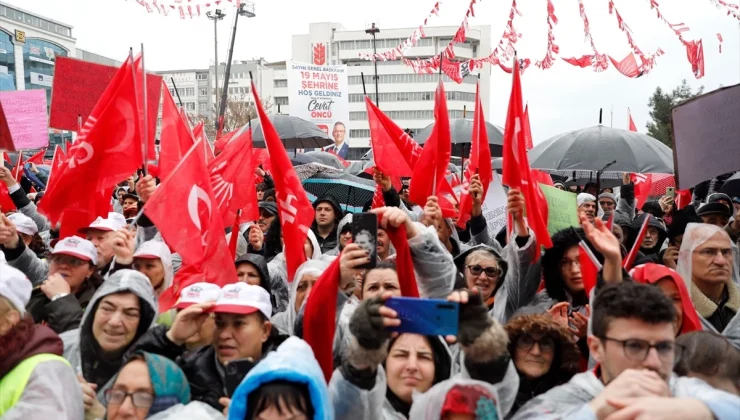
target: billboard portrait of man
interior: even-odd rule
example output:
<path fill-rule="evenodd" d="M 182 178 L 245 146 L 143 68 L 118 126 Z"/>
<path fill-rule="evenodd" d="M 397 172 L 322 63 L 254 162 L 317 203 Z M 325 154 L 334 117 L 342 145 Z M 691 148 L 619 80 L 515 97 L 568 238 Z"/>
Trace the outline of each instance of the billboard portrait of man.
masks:
<path fill-rule="evenodd" d="M 346 128 L 343 122 L 336 122 L 333 127 L 332 134 L 334 141 L 334 145 L 331 145 L 324 149 L 324 150 L 335 154 L 343 159 L 347 159 L 349 146 L 345 142 Z"/>

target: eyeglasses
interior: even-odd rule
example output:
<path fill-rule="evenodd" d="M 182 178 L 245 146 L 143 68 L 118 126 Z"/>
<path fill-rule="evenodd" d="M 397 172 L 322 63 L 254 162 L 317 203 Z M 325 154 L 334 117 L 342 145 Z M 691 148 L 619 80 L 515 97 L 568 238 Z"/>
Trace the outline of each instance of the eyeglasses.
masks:
<path fill-rule="evenodd" d="M 615 342 L 620 344 L 623 348 L 624 354 L 627 359 L 638 362 L 642 362 L 646 359 L 650 349 L 655 349 L 660 360 L 665 362 L 670 361 L 672 357 L 674 361 L 679 359 L 681 347 L 676 345 L 674 341 L 664 341 L 653 344 L 643 340 L 637 339 L 619 340 L 607 337 L 600 337 L 601 339 Z"/>
<path fill-rule="evenodd" d="M 105 401 L 109 404 L 121 405 L 127 397 L 131 396 L 134 407 L 139 408 L 150 408 L 154 402 L 154 395 L 145 391 L 138 391 L 131 393 L 121 390 L 109 389 L 104 392 Z"/>
<path fill-rule="evenodd" d="M 499 276 L 502 272 L 501 268 L 495 267 L 487 267 L 485 268 L 481 266 L 476 264 L 477 265 L 470 265 L 466 266 L 470 272 L 474 276 L 479 276 L 483 271 L 487 277 L 491 278 L 495 278 Z"/>
<path fill-rule="evenodd" d="M 701 257 L 709 259 L 714 259 L 719 252 L 725 259 L 732 259 L 732 249 L 730 248 L 716 249 L 718 248 L 704 248 L 704 249 L 693 251 L 701 256 Z"/>
<path fill-rule="evenodd" d="M 529 352 L 533 348 L 535 343 L 538 344 L 540 351 L 544 353 L 550 353 L 554 352 L 555 346 L 554 340 L 550 337 L 544 337 L 536 341 L 532 336 L 528 335 L 521 335 L 517 341 L 516 345 L 518 349 Z"/>
<path fill-rule="evenodd" d="M 74 267 L 78 267 L 87 264 L 88 262 L 78 258 L 68 255 L 61 254 L 57 254 L 50 257 L 50 261 L 58 265 L 69 265 Z"/>

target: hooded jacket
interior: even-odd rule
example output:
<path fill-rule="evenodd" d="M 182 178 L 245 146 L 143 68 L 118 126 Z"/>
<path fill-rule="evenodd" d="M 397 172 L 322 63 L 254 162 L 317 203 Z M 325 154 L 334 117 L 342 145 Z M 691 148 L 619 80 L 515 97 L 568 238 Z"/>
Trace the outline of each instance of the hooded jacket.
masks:
<path fill-rule="evenodd" d="M 660 251 L 664 243 L 668 236 L 666 229 L 662 221 L 652 216 L 648 222 L 648 228 L 655 228 L 658 232 L 658 239 L 653 247 L 648 249 L 640 246 L 639 251 L 644 255 L 639 261 L 640 264 L 649 262 L 662 263 Z M 625 232 L 627 239 L 626 243 L 628 244 L 627 248 L 631 249 L 635 242 L 638 234 L 647 214 L 642 214 L 634 220 L 628 232 Z"/>
<path fill-rule="evenodd" d="M 243 263 L 247 263 L 255 267 L 260 277 L 260 285 L 270 294 L 273 311 L 274 314 L 285 310 L 289 301 L 289 291 L 286 283 L 282 281 L 275 282 L 274 285 L 271 279 L 268 264 L 261 255 L 247 253 L 237 259 L 235 263 L 237 266 Z"/>
<path fill-rule="evenodd" d="M 285 311 L 278 313 L 274 313 L 271 319 L 274 328 L 277 328 L 281 335 L 294 335 L 294 327 L 298 312 L 295 308 L 297 289 L 301 279 L 304 275 L 309 274 L 315 275 L 318 279 L 329 264 L 320 260 L 308 260 L 299 266 L 290 285 L 290 291 L 289 302 Z"/>
<path fill-rule="evenodd" d="M 122 359 L 120 355 L 107 359 L 93 335 L 92 326 L 96 311 L 101 300 L 108 295 L 123 293 L 133 293 L 139 298 L 140 306 L 140 317 L 137 331 L 132 341 L 128 344 L 129 348 L 155 324 L 158 312 L 157 298 L 149 280 L 144 274 L 133 270 L 119 270 L 107 279 L 94 295 L 84 312 L 80 328 L 66 332 L 60 335 L 64 343 L 64 356 L 70 363 L 87 381 L 98 385 L 98 399 L 103 402 L 103 394 L 112 384 L 112 379 L 122 365 Z"/>
<path fill-rule="evenodd" d="M 514 405 L 508 416 L 511 416 L 523 406 L 526 402 L 556 386 L 566 382 L 580 371 L 580 353 L 576 345 L 571 341 L 572 333 L 552 319 L 549 315 L 527 315 L 514 317 L 506 324 L 505 328 L 509 337 L 509 353 L 515 355 L 518 340 L 524 335 L 530 335 L 552 338 L 556 345 L 554 356 L 548 372 L 540 378 L 531 380 L 517 370 L 519 377 L 519 387 Z"/>
<path fill-rule="evenodd" d="M 338 220 L 341 220 L 343 213 L 338 201 L 332 195 L 327 195 L 315 201 L 313 205 L 314 210 L 320 203 L 328 203 L 333 207 L 335 214 L 335 225 L 333 230 L 326 238 L 322 238 L 319 234 L 318 227 L 314 217 L 311 229 L 315 235 L 320 245 L 320 251 L 323 253 L 330 251 L 338 245 L 338 239 L 337 230 Z"/>
<path fill-rule="evenodd" d="M 286 308 L 288 304 L 288 288 L 289 284 L 287 276 L 287 266 L 284 253 L 280 252 L 270 261 L 268 261 L 268 269 L 271 280 L 271 286 L 272 290 L 276 290 L 281 299 L 278 303 L 278 308 Z M 322 260 L 322 255 L 319 244 L 313 231 L 307 230 L 307 239 L 311 242 L 313 252 L 309 260 Z M 279 312 L 277 309 L 273 308 L 273 315 Z M 287 291 L 282 291 L 283 288 Z"/>
<path fill-rule="evenodd" d="M 313 354 L 311 347 L 304 341 L 296 337 L 290 337 L 278 347 L 276 351 L 272 352 L 250 371 L 235 391 L 229 409 L 229 420 L 244 420 L 247 413 L 247 402 L 249 395 L 264 385 L 274 381 L 284 381 L 304 385 L 308 388 L 310 402 L 315 414 L 311 420 L 331 420 L 335 418 L 326 383 L 321 369 Z"/>
<path fill-rule="evenodd" d="M 541 420 L 568 419 L 583 420 L 596 418 L 594 412 L 587 404 L 604 391 L 605 386 L 592 370 L 575 375 L 568 383 L 556 387 L 530 401 L 515 414 L 514 420 L 536 419 Z M 687 377 L 681 377 L 671 374 L 668 383 L 672 396 L 676 398 L 690 398 L 699 400 L 707 406 L 717 420 L 728 420 L 737 418 L 737 408 L 740 403 L 740 398 L 734 395 L 713 388 L 701 380 Z"/>
<path fill-rule="evenodd" d="M 344 228 L 349 224 L 351 225 L 354 216 L 350 213 L 341 218 L 337 227 L 337 245 L 332 249 L 324 253 L 324 255 L 329 256 L 339 256 L 342 250 L 340 243 L 340 237 Z"/>
<path fill-rule="evenodd" d="M 77 380 L 74 371 L 64 360 L 51 360 L 39 361 L 33 369 L 16 403 L 8 410 L 3 412 L 3 407 L 0 407 L 0 415 L 3 420 L 25 420 L 38 418 L 72 420 L 84 418 L 84 408 L 80 386 L 59 386 L 59 384 L 75 384 Z M 0 383 L 4 391 L 13 384 L 2 384 L 3 379 L 22 363 L 35 356 L 47 354 L 61 356 L 63 351 L 63 344 L 57 335 L 47 327 L 34 324 L 30 317 L 25 317 L 16 326 L 1 337 L 3 345 L 0 350 Z M 11 391 L 19 391 L 11 387 Z"/>

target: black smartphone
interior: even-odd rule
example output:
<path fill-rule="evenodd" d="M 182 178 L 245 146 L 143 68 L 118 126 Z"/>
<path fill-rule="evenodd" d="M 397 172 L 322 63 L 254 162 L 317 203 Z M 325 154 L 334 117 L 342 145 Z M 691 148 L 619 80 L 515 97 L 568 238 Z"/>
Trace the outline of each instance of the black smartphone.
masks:
<path fill-rule="evenodd" d="M 228 362 L 224 367 L 225 373 L 225 386 L 228 397 L 231 397 L 236 389 L 248 373 L 255 365 L 251 358 L 246 359 L 241 359 Z"/>
<path fill-rule="evenodd" d="M 369 263 L 356 267 L 362 269 L 370 269 L 376 267 L 377 253 L 377 246 L 378 224 L 377 215 L 374 213 L 360 213 L 353 215 L 352 226 L 353 243 L 370 252 L 370 259 Z"/>

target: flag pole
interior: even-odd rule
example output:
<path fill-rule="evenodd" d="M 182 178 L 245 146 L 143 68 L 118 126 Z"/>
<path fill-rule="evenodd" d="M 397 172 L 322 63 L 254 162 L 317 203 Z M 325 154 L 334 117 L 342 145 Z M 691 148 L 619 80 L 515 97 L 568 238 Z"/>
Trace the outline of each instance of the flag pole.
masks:
<path fill-rule="evenodd" d="M 147 78 L 144 57 L 144 46 L 141 42 L 141 52 L 142 74 L 143 83 L 142 87 L 143 107 L 143 136 L 142 142 L 143 172 L 144 176 L 147 176 L 148 150 L 148 125 L 147 82 Z"/>
<path fill-rule="evenodd" d="M 183 103 L 181 99 L 180 95 L 177 89 L 177 87 L 175 81 L 173 77 L 171 77 L 171 82 L 173 86 L 173 88 L 178 99 L 179 105 L 181 107 L 183 107 Z"/>
<path fill-rule="evenodd" d="M 610 118 L 610 127 L 613 128 L 613 104 L 611 105 Z"/>

